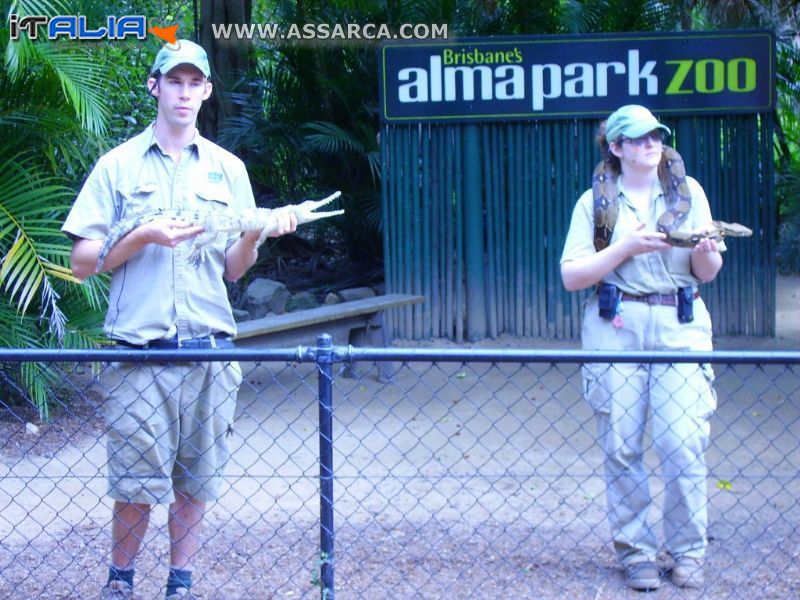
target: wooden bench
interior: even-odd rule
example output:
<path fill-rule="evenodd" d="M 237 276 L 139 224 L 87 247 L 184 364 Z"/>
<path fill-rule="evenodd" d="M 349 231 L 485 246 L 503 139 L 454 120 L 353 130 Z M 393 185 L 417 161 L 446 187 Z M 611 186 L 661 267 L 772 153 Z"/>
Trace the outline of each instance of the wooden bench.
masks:
<path fill-rule="evenodd" d="M 255 348 L 280 348 L 301 345 L 316 345 L 318 334 L 326 333 L 332 336 L 334 345 L 385 347 L 390 341 L 384 324 L 383 311 L 423 302 L 424 296 L 405 294 L 388 294 L 277 315 L 272 315 L 237 323 L 236 347 Z M 390 365 L 382 362 L 379 366 L 379 378 L 387 381 Z M 354 371 L 355 365 L 349 365 L 349 371 Z"/>

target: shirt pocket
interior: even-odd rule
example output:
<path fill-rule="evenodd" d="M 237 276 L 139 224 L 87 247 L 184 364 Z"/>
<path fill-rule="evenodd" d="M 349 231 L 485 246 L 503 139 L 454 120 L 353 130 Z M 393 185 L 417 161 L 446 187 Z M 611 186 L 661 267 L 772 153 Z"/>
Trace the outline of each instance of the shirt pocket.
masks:
<path fill-rule="evenodd" d="M 218 213 L 231 212 L 233 209 L 233 195 L 229 189 L 220 185 L 210 185 L 202 189 L 196 189 L 192 198 L 192 209 L 198 210 L 204 213 Z M 236 231 L 229 232 L 220 232 L 214 236 L 209 248 L 223 255 L 227 249 L 234 241 L 240 237 L 240 232 Z M 214 220 L 212 217 L 205 220 L 213 224 Z"/>
<path fill-rule="evenodd" d="M 672 247 L 663 253 L 667 269 L 670 274 L 684 276 L 691 276 L 691 258 L 692 248 Z M 690 213 L 689 217 L 674 231 L 688 234 L 700 226 L 692 221 L 693 215 Z"/>
<path fill-rule="evenodd" d="M 115 212 L 119 219 L 127 218 L 131 216 L 162 208 L 160 204 L 156 203 L 158 185 L 154 182 L 142 182 L 126 187 L 121 187 L 117 193 Z"/>
<path fill-rule="evenodd" d="M 686 276 L 692 276 L 691 269 L 691 254 L 692 250 L 688 248 L 683 248 L 673 247 L 664 252 L 664 258 L 667 270 L 671 275 Z"/>
<path fill-rule="evenodd" d="M 223 186 L 215 185 L 205 188 L 195 190 L 194 205 L 192 208 L 203 210 L 229 210 L 233 203 L 233 197 L 231 191 Z"/>

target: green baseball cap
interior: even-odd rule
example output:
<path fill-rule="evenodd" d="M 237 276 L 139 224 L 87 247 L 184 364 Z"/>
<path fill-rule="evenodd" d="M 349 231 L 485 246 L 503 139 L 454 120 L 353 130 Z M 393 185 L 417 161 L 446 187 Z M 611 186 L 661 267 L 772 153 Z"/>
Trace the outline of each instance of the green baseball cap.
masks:
<path fill-rule="evenodd" d="M 606 123 L 605 136 L 609 142 L 616 141 L 621 136 L 632 138 L 638 138 L 656 129 L 662 129 L 667 135 L 671 134 L 670 129 L 659 122 L 655 116 L 644 106 L 632 104 L 623 106 L 610 115 Z"/>
<path fill-rule="evenodd" d="M 209 77 L 211 72 L 206 51 L 199 45 L 188 40 L 179 40 L 174 44 L 165 44 L 158 53 L 156 57 L 151 72 L 151 76 L 157 73 L 166 74 L 175 67 L 184 64 L 192 65 L 202 72 L 205 77 Z"/>

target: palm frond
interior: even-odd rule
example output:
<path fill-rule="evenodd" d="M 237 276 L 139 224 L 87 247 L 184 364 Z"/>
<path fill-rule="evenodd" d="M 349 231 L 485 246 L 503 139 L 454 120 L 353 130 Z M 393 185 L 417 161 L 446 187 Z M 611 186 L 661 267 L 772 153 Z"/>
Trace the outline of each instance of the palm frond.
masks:
<path fill-rule="evenodd" d="M 105 82 L 107 75 L 104 68 L 88 53 L 80 49 L 66 53 L 60 45 L 52 44 L 41 44 L 38 50 L 43 60 L 54 72 L 58 78 L 65 96 L 71 103 L 82 125 L 90 132 L 100 134 L 105 132 L 110 115 L 105 96 Z"/>
<path fill-rule="evenodd" d="M 373 150 L 365 155 L 367 160 L 370 171 L 372 177 L 373 185 L 380 179 L 381 175 L 381 157 L 380 150 Z"/>
<path fill-rule="evenodd" d="M 359 140 L 351 134 L 333 123 L 320 121 L 304 123 L 303 129 L 313 132 L 304 136 L 304 139 L 310 148 L 323 153 L 336 154 L 342 152 L 346 152 L 363 153 L 363 146 Z"/>
<path fill-rule="evenodd" d="M 562 30 L 568 33 L 583 33 L 601 30 L 599 24 L 603 17 L 604 5 L 596 2 L 585 3 L 578 0 L 567 0 L 564 4 L 560 18 L 560 25 Z"/>
<path fill-rule="evenodd" d="M 21 35 L 18 40 L 9 40 L 5 54 L 6 73 L 12 82 L 29 76 L 32 70 L 45 74 L 52 73 L 58 80 L 64 98 L 73 108 L 80 123 L 90 132 L 99 134 L 105 131 L 110 114 L 107 104 L 106 92 L 107 70 L 87 49 L 78 44 L 53 42 L 41 36 L 34 42 L 25 35 Z M 21 16 L 37 14 L 41 15 L 70 14 L 64 4 L 56 0 L 24 0 L 16 2 L 13 10 Z"/>
<path fill-rule="evenodd" d="M 24 73 L 36 59 L 37 54 L 34 42 L 24 34 L 17 40 L 9 40 L 5 53 L 5 63 L 7 71 L 12 78 L 16 78 Z M 8 14 L 14 13 L 20 16 L 42 15 L 51 16 L 62 14 L 69 14 L 68 9 L 60 0 L 13 0 Z"/>
<path fill-rule="evenodd" d="M 0 264 L 0 282 L 8 296 L 8 301 L 15 304 L 19 313 L 25 315 L 31 305 L 38 297 L 41 308 L 41 318 L 49 323 L 52 331 L 62 336 L 66 318 L 57 303 L 59 295 L 53 286 L 53 279 L 78 282 L 66 266 L 67 246 L 50 243 L 49 239 L 58 230 L 63 212 L 72 193 L 68 188 L 55 184 L 52 178 L 38 175 L 26 168 L 27 161 L 17 156 L 0 164 L 4 177 L 0 182 L 0 249 L 4 255 Z M 49 226 L 42 230 L 42 223 Z"/>
<path fill-rule="evenodd" d="M 30 132 L 42 138 L 46 138 L 53 135 L 58 135 L 65 131 L 74 131 L 75 127 L 74 119 L 64 115 L 60 110 L 44 106 L 33 106 L 26 104 L 22 105 L 17 101 L 17 105 L 14 110 L 0 111 L 0 127 Z"/>
<path fill-rule="evenodd" d="M 12 385 L 19 393 L 22 398 L 31 402 L 37 410 L 41 419 L 46 420 L 49 415 L 49 407 L 48 400 L 50 389 L 50 385 L 55 379 L 55 373 L 51 371 L 46 363 L 36 362 L 28 362 L 10 366 L 4 366 L 0 381 L 9 380 Z M 43 339 L 47 337 L 41 335 L 33 319 L 29 317 L 16 315 L 14 310 L 0 298 L 0 321 L 5 325 L 0 331 L 0 345 L 8 347 L 20 347 L 39 348 L 44 347 L 45 343 Z"/>
<path fill-rule="evenodd" d="M 106 54 L 102 46 L 50 41 L 41 36 L 35 42 L 22 35 L 18 41 L 10 40 L 7 21 L 0 23 L 0 34 L 6 38 L 4 66 L 0 69 L 0 185 L 0 345 L 19 348 L 55 347 L 65 344 L 74 347 L 90 347 L 103 338 L 100 329 L 108 282 L 107 277 L 97 277 L 79 286 L 69 267 L 71 243 L 59 230 L 75 192 L 65 184 L 80 182 L 100 144 L 109 116 L 109 92 L 102 59 Z M 23 397 L 35 405 L 42 419 L 48 419 L 50 398 L 62 379 L 56 366 L 44 363 L 30 363 L 14 366 L 3 365 L 2 375 Z M 58 0 L 15 0 L 9 11 L 21 15 L 83 14 L 74 6 Z"/>

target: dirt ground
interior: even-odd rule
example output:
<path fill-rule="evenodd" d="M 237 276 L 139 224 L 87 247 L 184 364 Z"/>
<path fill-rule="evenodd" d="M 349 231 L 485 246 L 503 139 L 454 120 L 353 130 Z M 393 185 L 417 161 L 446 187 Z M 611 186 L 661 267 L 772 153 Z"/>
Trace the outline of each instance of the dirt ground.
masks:
<path fill-rule="evenodd" d="M 690 598 L 800 598 L 800 477 L 800 393 L 800 372 L 779 367 L 717 368 L 719 408 L 713 419 L 709 461 L 710 535 L 706 587 L 699 591 L 679 590 L 667 582 L 658 592 L 644 594 L 627 591 L 608 540 L 600 456 L 595 445 L 593 417 L 581 398 L 578 372 L 572 365 L 403 364 L 389 384 L 381 384 L 372 371 L 357 379 L 335 378 L 335 451 L 336 595 L 340 598 Z M 225 496 L 210 507 L 196 589 L 204 599 L 319 598 L 319 523 L 316 376 L 312 364 L 246 365 Z M 0 598 L 94 598 L 105 574 L 110 506 L 105 495 L 105 451 L 102 422 L 96 413 L 102 397 L 90 393 L 85 404 L 33 434 L 26 429 L 26 419 L 5 413 L 0 432 Z M 719 349 L 796 350 L 800 344 L 800 321 L 797 317 L 800 277 L 779 277 L 777 331 L 775 339 L 718 339 Z M 168 559 L 164 508 L 157 508 L 137 565 L 139 599 L 160 599 Z M 506 338 L 476 345 L 483 348 L 529 346 L 531 341 Z M 664 493 L 656 477 L 651 486 L 659 507 Z M 657 524 L 661 516 L 657 506 L 650 517 Z M 667 571 L 670 559 L 665 555 L 659 558 Z"/>

